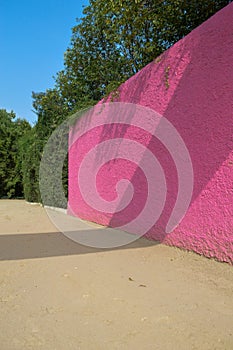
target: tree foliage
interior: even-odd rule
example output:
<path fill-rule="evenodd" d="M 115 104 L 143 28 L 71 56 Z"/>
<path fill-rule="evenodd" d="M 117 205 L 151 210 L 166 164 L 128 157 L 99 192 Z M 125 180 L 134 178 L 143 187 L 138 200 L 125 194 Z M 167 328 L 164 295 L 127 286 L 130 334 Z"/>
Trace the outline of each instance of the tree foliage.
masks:
<path fill-rule="evenodd" d="M 23 195 L 22 166 L 20 148 L 20 143 L 22 138 L 29 132 L 31 128 L 29 123 L 25 120 L 15 119 L 15 114 L 12 112 L 9 113 L 5 110 L 1 109 L 0 112 L 0 179 L 0 197 L 6 197 L 10 198 L 15 197 L 22 197 Z"/>
<path fill-rule="evenodd" d="M 191 0 L 184 1 L 178 0 L 167 1 L 155 0 L 113 0 L 109 1 L 91 0 L 89 5 L 84 10 L 84 16 L 73 29 L 70 47 L 66 51 L 64 59 L 65 69 L 57 74 L 56 86 L 65 102 L 72 108 L 79 108 L 80 101 L 87 99 L 97 101 L 141 69 L 177 41 L 182 38 L 216 12 L 229 3 L 229 1 Z"/>

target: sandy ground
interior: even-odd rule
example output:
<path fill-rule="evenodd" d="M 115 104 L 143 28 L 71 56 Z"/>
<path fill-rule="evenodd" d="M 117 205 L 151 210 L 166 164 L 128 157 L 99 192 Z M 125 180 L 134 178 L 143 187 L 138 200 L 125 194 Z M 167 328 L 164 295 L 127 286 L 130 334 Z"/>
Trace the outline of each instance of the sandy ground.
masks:
<path fill-rule="evenodd" d="M 102 251 L 85 247 L 73 242 L 58 232 L 49 220 L 44 210 L 38 205 L 32 206 L 22 201 L 14 201 L 0 200 L 0 209 L 0 350 L 23 350 L 31 349 L 56 350 L 141 349 L 185 350 L 194 349 L 233 349 L 233 267 L 190 253 L 150 242 L 143 239 L 120 249 Z"/>

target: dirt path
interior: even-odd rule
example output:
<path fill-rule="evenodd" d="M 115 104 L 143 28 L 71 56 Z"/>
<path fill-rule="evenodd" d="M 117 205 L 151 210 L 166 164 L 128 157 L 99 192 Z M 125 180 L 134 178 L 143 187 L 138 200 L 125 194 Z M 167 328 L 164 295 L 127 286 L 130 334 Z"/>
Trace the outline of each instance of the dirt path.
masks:
<path fill-rule="evenodd" d="M 109 251 L 99 251 L 81 246 L 71 241 L 58 232 L 50 222 L 41 206 L 32 206 L 22 201 L 9 201 L 1 200 L 0 205 L 0 340 L 0 350 L 70 350 L 141 349 L 185 350 L 194 349 L 233 349 L 233 267 L 210 260 L 191 253 L 141 240 L 121 249 Z"/>

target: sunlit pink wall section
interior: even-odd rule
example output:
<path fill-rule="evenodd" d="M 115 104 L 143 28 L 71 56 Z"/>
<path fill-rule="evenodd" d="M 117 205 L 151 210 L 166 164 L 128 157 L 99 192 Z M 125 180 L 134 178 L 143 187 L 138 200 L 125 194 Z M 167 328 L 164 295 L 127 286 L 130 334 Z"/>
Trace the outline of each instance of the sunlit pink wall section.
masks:
<path fill-rule="evenodd" d="M 191 250 L 209 257 L 213 257 L 221 261 L 233 263 L 233 4 L 230 4 L 192 32 L 122 85 L 119 90 L 118 102 L 129 102 L 149 107 L 167 118 L 174 126 L 182 137 L 189 151 L 192 160 L 194 172 L 194 189 L 191 204 L 184 218 L 175 230 L 169 234 L 165 234 L 164 226 L 170 212 L 169 205 L 155 226 L 147 233 L 147 237 L 171 245 Z M 77 153 L 81 151 L 78 145 L 70 150 L 69 159 L 69 205 L 76 214 L 84 218 L 102 223 L 108 223 L 105 218 L 94 214 L 81 198 L 75 179 L 74 173 L 77 169 Z M 122 172 L 127 178 L 127 169 L 123 162 L 118 164 L 122 168 Z M 90 146 L 91 138 L 88 143 L 81 146 L 87 151 Z M 175 181 L 171 176 L 166 180 L 171 183 Z M 164 164 L 164 168 L 171 169 L 170 164 Z M 168 156 L 163 162 L 172 162 Z M 175 203 L 171 198 L 170 203 Z M 103 191 L 109 190 L 103 187 Z M 101 188 L 101 179 L 99 184 Z"/>

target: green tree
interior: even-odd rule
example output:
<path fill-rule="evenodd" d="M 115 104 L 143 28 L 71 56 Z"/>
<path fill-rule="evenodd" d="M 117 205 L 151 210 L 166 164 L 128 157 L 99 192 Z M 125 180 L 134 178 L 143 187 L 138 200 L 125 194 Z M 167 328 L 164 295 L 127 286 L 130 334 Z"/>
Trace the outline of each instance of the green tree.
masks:
<path fill-rule="evenodd" d="M 22 176 L 23 184 L 23 190 L 25 199 L 30 202 L 40 202 L 39 181 L 39 167 L 41 154 L 41 150 L 43 147 L 41 140 L 37 136 L 36 131 L 34 127 L 20 139 L 19 147 L 19 151 L 20 155 Z"/>
<path fill-rule="evenodd" d="M 15 197 L 19 197 L 23 196 L 22 171 L 21 162 L 20 145 L 20 141 L 23 136 L 31 129 L 30 124 L 26 120 L 16 119 L 15 121 L 15 114 L 12 112 L 9 113 L 5 110 L 1 109 L 0 112 L 0 176 L 0 197 L 4 196 L 10 198 Z"/>
<path fill-rule="evenodd" d="M 70 47 L 66 50 L 64 61 L 66 68 L 57 75 L 56 86 L 65 100 L 73 108 L 86 98 L 97 101 L 114 89 L 121 83 L 137 72 L 177 41 L 186 35 L 231 1 L 193 0 L 182 1 L 178 0 L 167 1 L 155 0 L 113 0 L 109 1 L 95 0 L 90 0 L 90 5 L 84 9 L 84 16 L 73 29 Z"/>

